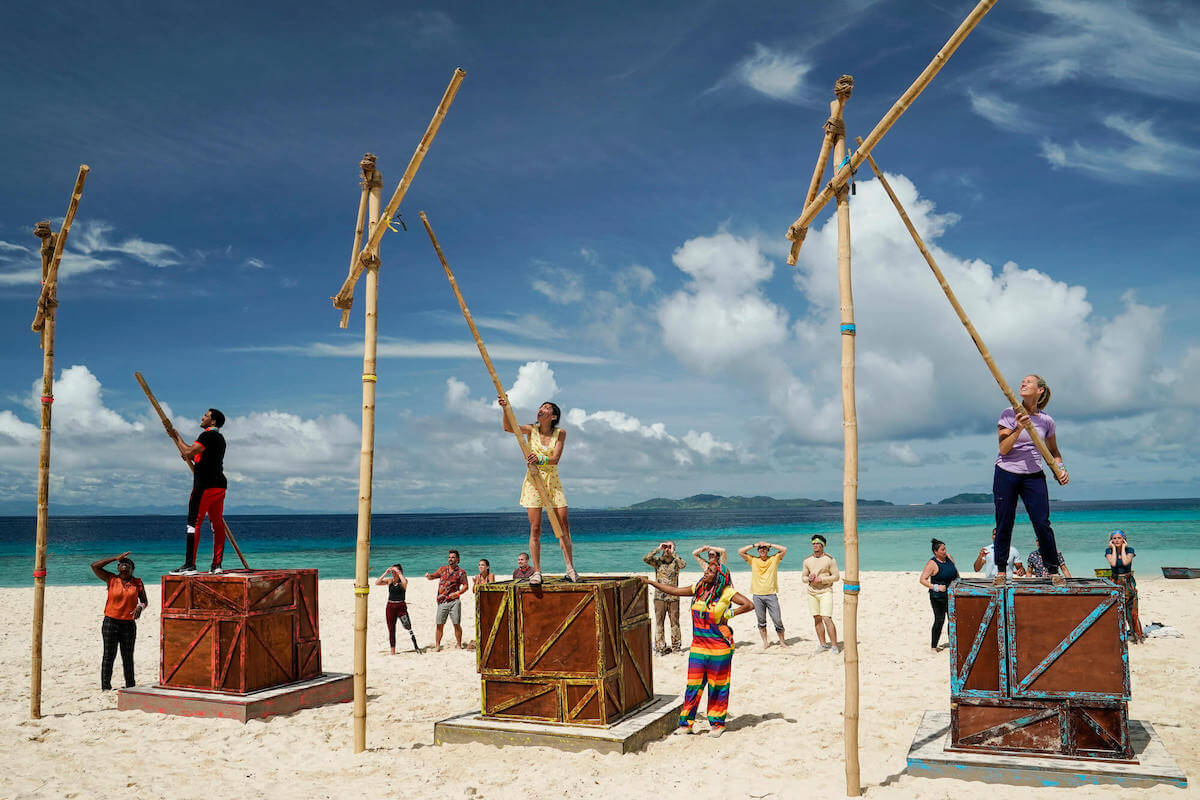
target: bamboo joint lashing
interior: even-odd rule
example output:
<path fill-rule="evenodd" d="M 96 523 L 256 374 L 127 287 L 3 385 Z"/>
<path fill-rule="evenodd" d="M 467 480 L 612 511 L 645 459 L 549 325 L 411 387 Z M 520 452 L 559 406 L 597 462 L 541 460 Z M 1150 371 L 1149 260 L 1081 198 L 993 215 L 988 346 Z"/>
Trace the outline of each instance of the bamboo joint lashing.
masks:
<path fill-rule="evenodd" d="M 854 78 L 850 75 L 846 74 L 839 77 L 834 85 L 834 92 L 836 97 L 841 100 L 847 99 L 851 96 L 854 86 Z"/>
<path fill-rule="evenodd" d="M 354 589 L 354 595 L 368 595 L 370 592 L 370 586 L 359 587 L 355 586 Z"/>

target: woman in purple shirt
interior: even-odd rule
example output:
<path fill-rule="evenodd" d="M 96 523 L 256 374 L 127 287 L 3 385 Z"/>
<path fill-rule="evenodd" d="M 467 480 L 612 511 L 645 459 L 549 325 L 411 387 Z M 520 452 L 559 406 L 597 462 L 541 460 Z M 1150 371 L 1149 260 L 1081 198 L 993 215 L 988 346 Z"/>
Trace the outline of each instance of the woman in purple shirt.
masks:
<path fill-rule="evenodd" d="M 1009 553 L 1018 497 L 1022 500 L 1034 529 L 1043 562 L 1054 583 L 1061 585 L 1065 579 L 1059 575 L 1058 550 L 1049 518 L 1049 499 L 1047 483 L 1040 455 L 1024 425 L 1027 420 L 1032 423 L 1061 470 L 1063 465 L 1056 439 L 1056 430 L 1054 420 L 1043 411 L 1051 397 L 1050 389 L 1040 376 L 1031 373 L 1022 380 L 1019 391 L 1023 408 L 1019 413 L 1008 407 L 1000 416 L 998 423 L 999 453 L 995 463 L 993 490 L 997 531 L 994 550 L 998 572 L 993 584 L 1001 587 L 1006 581 L 1006 558 Z M 1062 477 L 1056 479 L 1064 486 L 1070 480 L 1063 469 Z"/>

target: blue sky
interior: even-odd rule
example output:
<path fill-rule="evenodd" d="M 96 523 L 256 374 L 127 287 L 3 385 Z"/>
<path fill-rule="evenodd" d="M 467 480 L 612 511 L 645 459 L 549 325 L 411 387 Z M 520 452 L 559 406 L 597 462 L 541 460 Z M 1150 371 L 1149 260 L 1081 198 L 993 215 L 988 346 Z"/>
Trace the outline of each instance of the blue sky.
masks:
<path fill-rule="evenodd" d="M 375 152 L 390 196 L 455 67 L 468 71 L 462 88 L 400 211 L 410 228 L 382 240 L 376 510 L 515 508 L 522 471 L 515 442 L 501 431 L 490 382 L 417 217 L 426 210 L 523 418 L 545 398 L 563 406 L 570 436 L 561 469 L 571 506 L 602 507 L 697 492 L 840 498 L 841 452 L 835 238 L 831 210 L 818 217 L 795 269 L 785 265 L 786 228 L 799 213 L 838 75 L 857 79 L 845 116 L 850 136 L 865 136 L 971 9 L 972 3 L 391 4 L 356 17 L 323 4 L 177 3 L 154 9 L 66 2 L 0 28 L 0 177 L 0 482 L 6 514 L 35 510 L 39 347 L 28 327 L 37 293 L 35 221 L 63 215 L 78 164 L 93 167 L 61 270 L 52 502 L 102 510 L 182 506 L 189 481 L 131 375 L 141 370 L 187 434 L 210 405 L 228 415 L 230 511 L 257 506 L 352 512 L 356 498 L 362 327 L 361 303 L 344 332 L 329 301 L 346 275 L 363 152 Z M 1061 446 L 1073 479 L 1062 499 L 1196 496 L 1200 383 L 1196 211 L 1200 195 L 1200 11 L 1194 4 L 1003 0 L 874 152 L 1011 383 L 1036 370 L 1050 381 Z M 852 200 L 862 496 L 909 503 L 989 488 L 995 426 L 1004 400 L 875 181 L 863 170 Z"/>

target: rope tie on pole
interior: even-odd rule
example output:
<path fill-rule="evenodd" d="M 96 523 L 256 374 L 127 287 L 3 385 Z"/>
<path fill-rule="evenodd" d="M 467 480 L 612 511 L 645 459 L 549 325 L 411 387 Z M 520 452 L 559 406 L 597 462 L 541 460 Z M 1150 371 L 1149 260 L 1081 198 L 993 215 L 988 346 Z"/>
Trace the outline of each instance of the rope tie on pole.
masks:
<path fill-rule="evenodd" d="M 370 591 L 370 587 L 354 587 L 354 595 L 368 595 Z"/>
<path fill-rule="evenodd" d="M 377 382 L 377 377 L 375 374 L 364 373 L 362 376 L 362 382 Z"/>
<path fill-rule="evenodd" d="M 843 590 L 845 594 L 858 594 L 861 589 L 861 584 L 855 583 L 843 583 Z"/>
<path fill-rule="evenodd" d="M 823 127 L 825 131 L 835 138 L 845 135 L 845 127 L 843 119 L 835 116 L 830 116 L 824 124 Z"/>
<path fill-rule="evenodd" d="M 842 335 L 856 336 L 856 327 L 854 323 L 844 323 L 840 325 L 840 331 Z"/>
<path fill-rule="evenodd" d="M 843 75 L 835 81 L 834 88 L 834 92 L 836 97 L 841 100 L 846 100 L 851 96 L 854 86 L 854 78 L 850 75 Z"/>

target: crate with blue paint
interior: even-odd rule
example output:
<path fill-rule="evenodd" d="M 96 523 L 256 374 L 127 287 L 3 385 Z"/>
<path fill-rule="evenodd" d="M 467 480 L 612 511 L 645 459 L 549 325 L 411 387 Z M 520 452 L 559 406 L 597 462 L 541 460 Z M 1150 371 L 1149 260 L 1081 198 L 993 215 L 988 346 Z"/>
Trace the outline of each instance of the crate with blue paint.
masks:
<path fill-rule="evenodd" d="M 981 580 L 959 580 L 951 585 L 949 598 L 952 723 L 952 747 L 956 749 L 1116 759 L 1129 758 L 1127 703 L 1131 695 L 1121 590 L 1109 580 L 1075 579 L 1060 587 L 1047 580 L 1017 580 L 1001 588 Z"/>

